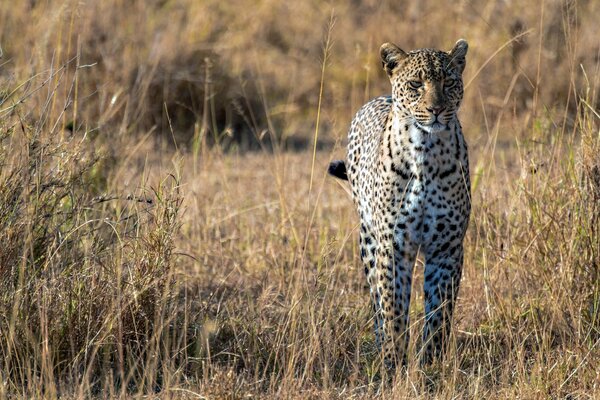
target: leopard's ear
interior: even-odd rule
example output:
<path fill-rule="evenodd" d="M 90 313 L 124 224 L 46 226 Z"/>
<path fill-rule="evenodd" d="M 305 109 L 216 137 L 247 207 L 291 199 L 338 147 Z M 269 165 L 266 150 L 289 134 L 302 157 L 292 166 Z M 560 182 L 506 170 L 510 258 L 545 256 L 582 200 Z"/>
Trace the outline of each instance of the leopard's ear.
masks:
<path fill-rule="evenodd" d="M 449 53 L 451 60 L 458 72 L 462 74 L 466 65 L 466 56 L 468 49 L 468 43 L 463 39 L 459 39 L 456 43 L 454 47 Z"/>
<path fill-rule="evenodd" d="M 382 61 L 382 65 L 388 76 L 392 75 L 393 71 L 403 59 L 407 57 L 407 53 L 394 44 L 390 43 L 384 43 L 380 49 L 380 53 Z"/>

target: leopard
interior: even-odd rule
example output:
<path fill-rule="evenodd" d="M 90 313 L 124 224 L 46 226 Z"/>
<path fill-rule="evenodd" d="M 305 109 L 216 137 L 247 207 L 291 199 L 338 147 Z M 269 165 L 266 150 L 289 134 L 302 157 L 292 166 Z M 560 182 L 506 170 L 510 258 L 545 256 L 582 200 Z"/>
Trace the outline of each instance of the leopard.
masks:
<path fill-rule="evenodd" d="M 350 124 L 346 160 L 331 161 L 328 170 L 331 175 L 349 182 L 353 201 L 360 219 L 359 251 L 369 289 L 373 313 L 375 341 L 385 366 L 395 369 L 398 364 L 406 367 L 409 341 L 409 318 L 413 273 L 419 256 L 424 266 L 424 327 L 417 357 L 422 367 L 442 359 L 448 347 L 452 318 L 461 280 L 464 257 L 464 241 L 470 217 L 471 199 L 468 150 L 458 115 L 464 92 L 463 73 L 465 68 L 468 43 L 460 38 L 449 52 L 427 48 L 406 52 L 393 43 L 384 43 L 380 49 L 381 62 L 392 86 L 391 95 L 376 97 L 361 107 Z"/>

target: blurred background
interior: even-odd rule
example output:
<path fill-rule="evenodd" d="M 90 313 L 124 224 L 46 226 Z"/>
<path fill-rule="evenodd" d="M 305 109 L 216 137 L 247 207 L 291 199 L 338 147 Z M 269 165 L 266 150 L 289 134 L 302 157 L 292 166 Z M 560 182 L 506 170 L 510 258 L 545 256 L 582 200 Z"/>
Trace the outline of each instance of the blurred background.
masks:
<path fill-rule="evenodd" d="M 36 75 L 36 84 L 47 78 L 47 73 L 66 64 L 63 81 L 53 80 L 66 91 L 78 66 L 90 66 L 78 70 L 78 101 L 68 107 L 77 107 L 78 122 L 64 118 L 74 132 L 94 128 L 111 137 L 154 131 L 156 135 L 190 150 L 195 140 L 214 141 L 243 150 L 260 148 L 256 139 L 274 140 L 289 148 L 304 147 L 312 141 L 327 30 L 331 28 L 322 100 L 322 132 L 320 144 L 329 145 L 345 136 L 348 123 L 358 108 L 371 97 L 389 92 L 389 82 L 381 70 L 378 49 L 382 42 L 391 41 L 408 50 L 424 47 L 450 49 L 458 38 L 465 38 L 471 44 L 465 81 L 468 85 L 463 110 L 470 137 L 476 139 L 491 132 L 499 114 L 512 123 L 502 129 L 502 138 L 510 140 L 523 134 L 536 116 L 566 109 L 575 113 L 577 91 L 586 88 L 597 92 L 599 45 L 594 27 L 599 5 L 593 1 L 549 1 L 530 3 L 510 1 L 461 1 L 454 3 L 399 1 L 308 1 L 296 2 L 270 1 L 135 1 L 109 0 L 96 2 L 31 1 L 3 5 L 1 38 L 4 53 L 1 79 L 5 89 Z"/>

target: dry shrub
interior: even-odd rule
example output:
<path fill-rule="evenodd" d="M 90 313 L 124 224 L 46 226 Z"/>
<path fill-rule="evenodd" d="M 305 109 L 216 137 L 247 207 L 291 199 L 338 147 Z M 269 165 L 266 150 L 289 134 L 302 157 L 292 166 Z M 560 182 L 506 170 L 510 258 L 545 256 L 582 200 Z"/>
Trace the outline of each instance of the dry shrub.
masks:
<path fill-rule="evenodd" d="M 99 195 L 108 188 L 102 183 L 111 172 L 99 160 L 88 135 L 76 136 L 67 131 L 49 136 L 49 116 L 28 123 L 23 120 L 20 105 L 2 115 L 0 130 L 0 240 L 3 244 L 0 250 L 0 365 L 4 378 L 21 388 L 18 392 L 39 395 L 41 390 L 50 395 L 60 393 L 60 383 L 84 377 L 93 391 L 105 384 L 99 380 L 108 379 L 114 387 L 154 388 L 160 375 L 158 364 L 169 325 L 177 323 L 178 304 L 173 301 L 175 291 L 172 276 L 174 239 L 179 227 L 179 213 L 182 200 L 177 178 L 170 177 L 151 190 L 145 189 L 131 196 Z"/>
<path fill-rule="evenodd" d="M 180 52 L 175 60 L 161 59 L 154 65 L 144 65 L 134 71 L 131 86 L 129 103 L 133 111 L 132 120 L 136 129 L 144 131 L 156 129 L 170 142 L 174 140 L 176 146 L 183 146 L 189 148 L 203 144 L 213 145 L 217 144 L 224 148 L 229 148 L 233 143 L 244 150 L 257 149 L 259 129 L 265 124 L 264 117 L 260 112 L 262 105 L 253 89 L 248 100 L 243 96 L 237 82 L 218 66 L 222 63 L 214 52 L 196 51 L 191 53 Z"/>

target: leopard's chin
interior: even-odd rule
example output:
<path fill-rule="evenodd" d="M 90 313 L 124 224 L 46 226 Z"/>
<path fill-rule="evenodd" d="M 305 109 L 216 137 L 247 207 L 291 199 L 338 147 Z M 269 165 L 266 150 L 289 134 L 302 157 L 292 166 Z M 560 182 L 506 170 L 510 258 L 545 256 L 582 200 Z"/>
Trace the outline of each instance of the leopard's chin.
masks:
<path fill-rule="evenodd" d="M 447 124 L 443 124 L 437 121 L 436 122 L 427 124 L 422 124 L 424 123 L 417 122 L 418 127 L 424 131 L 428 133 L 436 133 L 444 131 L 448 129 L 448 125 Z"/>

